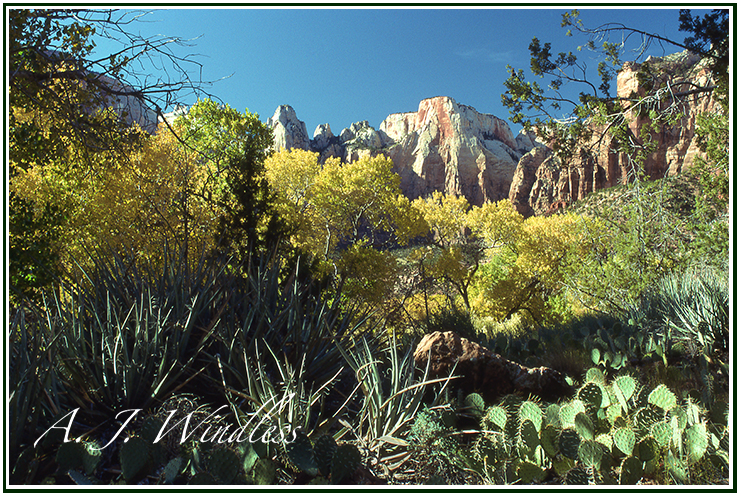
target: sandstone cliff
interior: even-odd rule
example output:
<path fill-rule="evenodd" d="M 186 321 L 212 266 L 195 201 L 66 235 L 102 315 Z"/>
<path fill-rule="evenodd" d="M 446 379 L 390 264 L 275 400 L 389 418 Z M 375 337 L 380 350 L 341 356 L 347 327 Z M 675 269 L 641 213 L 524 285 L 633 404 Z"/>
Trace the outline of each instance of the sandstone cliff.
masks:
<path fill-rule="evenodd" d="M 591 192 L 623 183 L 632 175 L 632 168 L 625 154 L 616 152 L 614 143 L 609 140 L 597 141 L 598 132 L 593 143 L 570 161 L 563 161 L 547 151 L 533 151 L 523 156 L 518 163 L 509 196 L 510 200 L 523 215 L 547 213 L 584 197 Z M 643 171 L 647 177 L 654 180 L 669 175 L 676 175 L 688 170 L 700 152 L 695 134 L 696 119 L 699 113 L 713 110 L 717 104 L 705 92 L 681 101 L 676 99 L 676 105 L 681 105 L 683 116 L 674 127 L 664 126 L 657 131 L 651 131 L 651 140 L 658 146 L 645 162 Z M 650 58 L 644 63 L 668 90 L 667 84 L 687 80 L 689 84 L 673 88 L 674 94 L 680 94 L 692 88 L 703 87 L 709 83 L 710 73 L 708 69 L 698 57 L 687 52 L 681 52 L 662 58 Z M 641 63 L 626 63 L 618 75 L 616 89 L 619 97 L 645 96 L 639 75 Z M 647 122 L 647 118 L 635 115 L 630 122 L 630 130 L 637 135 L 641 126 Z"/>
<path fill-rule="evenodd" d="M 631 171 L 627 158 L 614 150 L 614 144 L 606 140 L 594 144 L 576 158 L 566 162 L 556 157 L 548 147 L 536 140 L 534 134 L 522 131 L 515 137 L 506 122 L 492 115 L 481 113 L 448 97 L 441 96 L 422 100 L 417 111 L 389 115 L 376 131 L 367 121 L 355 123 L 334 136 L 328 124 L 318 126 L 310 140 L 305 125 L 290 106 L 281 105 L 267 122 L 274 134 L 276 148 L 299 148 L 319 152 L 321 162 L 330 157 L 339 157 L 348 162 L 367 155 L 385 154 L 393 160 L 396 173 L 400 174 L 402 191 L 410 198 L 425 196 L 435 191 L 464 195 L 473 205 L 508 198 L 523 215 L 543 214 L 582 198 L 589 193 L 624 182 Z M 652 140 L 659 146 L 646 163 L 645 174 L 652 179 L 681 173 L 690 166 L 699 150 L 694 131 L 697 114 L 712 109 L 714 104 L 708 96 L 698 96 L 683 103 L 685 116 L 675 127 L 665 127 L 653 133 Z M 706 85 L 710 73 L 695 56 L 683 52 L 666 57 L 645 61 L 665 81 L 687 78 L 695 85 Z M 639 82 L 639 64 L 626 63 L 617 79 L 617 95 L 625 97 L 643 92 Z M 631 127 L 635 132 L 644 121 L 636 116 Z M 675 93 L 687 90 L 675 87 Z"/>
<path fill-rule="evenodd" d="M 391 114 L 381 124 L 379 130 L 375 130 L 367 121 L 358 122 L 342 130 L 338 136 L 333 134 L 328 123 L 318 126 L 311 141 L 307 139 L 305 124 L 298 120 L 293 109 L 286 105 L 280 106 L 268 123 L 274 134 L 276 148 L 299 148 L 319 152 L 321 161 L 331 157 L 339 157 L 346 161 L 355 160 L 365 155 L 385 154 L 393 160 L 396 172 L 401 176 L 401 190 L 412 199 L 439 190 L 466 196 L 470 202 L 479 205 L 485 201 L 496 201 L 508 197 L 511 182 L 519 158 L 533 147 L 532 137 L 521 135 L 515 138 L 506 122 L 494 116 L 480 113 L 471 107 L 459 104 L 450 97 L 435 97 L 421 101 L 417 112 Z"/>

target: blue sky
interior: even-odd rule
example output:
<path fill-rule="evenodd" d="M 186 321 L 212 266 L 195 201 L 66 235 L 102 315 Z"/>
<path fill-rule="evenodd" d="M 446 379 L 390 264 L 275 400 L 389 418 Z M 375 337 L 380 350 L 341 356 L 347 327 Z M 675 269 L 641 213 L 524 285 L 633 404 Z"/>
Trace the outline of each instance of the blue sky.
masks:
<path fill-rule="evenodd" d="M 579 34 L 569 38 L 560 26 L 562 14 L 572 7 L 563 7 L 524 9 L 499 7 L 464 9 L 404 8 L 380 9 L 349 8 L 339 9 L 311 8 L 216 8 L 212 9 L 172 8 L 152 12 L 130 28 L 146 36 L 158 34 L 192 40 L 192 47 L 175 47 L 177 55 L 198 54 L 195 59 L 203 65 L 203 80 L 218 80 L 208 91 L 235 109 L 257 113 L 264 122 L 280 104 L 291 104 L 311 135 L 318 124 L 329 123 L 335 135 L 355 121 L 368 120 L 375 129 L 390 113 L 415 111 L 421 99 L 441 95 L 449 96 L 480 111 L 508 119 L 508 111 L 500 104 L 507 64 L 530 72 L 528 46 L 533 37 L 553 44 L 553 52 L 575 50 L 587 40 Z M 580 8 L 586 26 L 595 27 L 608 22 L 617 22 L 679 41 L 687 35 L 678 31 L 678 7 L 655 8 Z M 656 45 L 651 54 L 671 53 L 679 49 Z M 591 57 L 588 52 L 579 52 L 580 57 Z"/>

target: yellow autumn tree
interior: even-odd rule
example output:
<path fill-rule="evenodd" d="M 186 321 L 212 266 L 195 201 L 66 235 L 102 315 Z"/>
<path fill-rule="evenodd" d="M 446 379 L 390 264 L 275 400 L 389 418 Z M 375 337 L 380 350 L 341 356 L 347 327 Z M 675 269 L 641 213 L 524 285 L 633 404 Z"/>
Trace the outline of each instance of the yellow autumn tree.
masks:
<path fill-rule="evenodd" d="M 440 283 L 443 291 L 455 307 L 455 296 L 460 297 L 466 309 L 471 309 L 469 290 L 483 257 L 483 241 L 472 233 L 471 228 L 473 219 L 470 205 L 464 196 L 434 192 L 429 197 L 416 199 L 412 203 L 424 220 L 432 245 L 416 251 L 412 256 L 418 262 L 419 269 Z"/>
<path fill-rule="evenodd" d="M 505 320 L 518 315 L 524 322 L 538 325 L 549 325 L 563 322 L 573 317 L 577 310 L 565 287 L 564 272 L 567 262 L 567 256 L 585 242 L 579 231 L 582 225 L 594 221 L 574 214 L 561 214 L 546 217 L 534 216 L 513 225 L 517 229 L 504 229 L 509 234 L 500 245 L 491 248 L 488 253 L 488 260 L 482 267 L 475 284 L 473 309 L 477 314 L 491 317 L 497 320 Z M 499 217 L 502 221 L 498 226 L 507 226 L 507 219 L 514 221 L 517 217 L 510 213 Z"/>
<path fill-rule="evenodd" d="M 276 152 L 265 161 L 265 176 L 278 197 L 279 210 L 285 218 L 290 220 L 294 229 L 291 239 L 294 244 L 317 259 L 326 273 L 331 275 L 337 290 L 352 298 L 358 298 L 374 305 L 381 305 L 391 296 L 396 269 L 396 260 L 387 253 L 387 248 L 404 243 L 421 232 L 421 220 L 407 198 L 400 193 L 400 177 L 393 172 L 391 160 L 383 156 L 365 157 L 350 163 L 342 163 L 338 158 L 331 158 L 319 165 L 317 153 L 295 149 Z"/>

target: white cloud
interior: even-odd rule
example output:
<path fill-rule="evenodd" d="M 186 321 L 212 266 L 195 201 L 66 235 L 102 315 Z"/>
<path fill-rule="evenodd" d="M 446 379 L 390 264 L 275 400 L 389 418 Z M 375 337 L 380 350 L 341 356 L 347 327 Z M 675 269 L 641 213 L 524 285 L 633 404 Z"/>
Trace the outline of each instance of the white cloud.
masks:
<path fill-rule="evenodd" d="M 497 51 L 482 47 L 478 47 L 462 51 L 455 52 L 456 55 L 464 59 L 471 60 L 487 60 L 496 63 L 507 63 L 512 62 L 514 55 L 514 50 L 502 51 Z"/>

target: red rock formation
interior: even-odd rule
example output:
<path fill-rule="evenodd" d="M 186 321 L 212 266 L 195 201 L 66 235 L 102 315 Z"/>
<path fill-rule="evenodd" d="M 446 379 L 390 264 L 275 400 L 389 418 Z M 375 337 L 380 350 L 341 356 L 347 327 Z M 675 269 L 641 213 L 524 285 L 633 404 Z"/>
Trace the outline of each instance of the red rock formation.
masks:
<path fill-rule="evenodd" d="M 600 143 L 596 142 L 578 152 L 573 159 L 565 162 L 554 156 L 543 152 L 526 154 L 519 161 L 510 190 L 509 199 L 523 215 L 547 213 L 555 203 L 568 203 L 582 199 L 591 192 L 623 183 L 633 175 L 632 165 L 624 154 L 615 152 L 615 144 L 608 139 Z M 657 146 L 656 151 L 649 156 L 645 162 L 643 171 L 648 178 L 654 180 L 669 175 L 676 175 L 688 169 L 700 152 L 694 130 L 698 113 L 712 111 L 717 105 L 705 92 L 681 101 L 683 116 L 674 127 L 664 126 L 657 131 L 651 131 L 651 139 Z M 692 82 L 672 90 L 676 95 L 685 92 L 696 85 L 704 86 L 709 83 L 710 74 L 697 57 L 685 52 L 658 59 L 649 58 L 646 63 L 654 67 L 654 72 L 663 74 L 662 84 L 686 80 Z M 626 63 L 617 78 L 617 95 L 621 97 L 645 96 L 645 90 L 641 87 L 639 75 L 640 63 Z M 637 135 L 641 127 L 648 122 L 648 118 L 632 115 L 630 130 Z"/>
<path fill-rule="evenodd" d="M 510 185 L 517 161 L 522 153 L 517 151 L 518 145 L 507 123 L 494 116 L 480 113 L 471 107 L 459 104 L 449 97 L 436 97 L 421 101 L 417 112 L 391 115 L 381 124 L 380 131 L 386 135 L 393 144 L 385 152 L 394 162 L 396 172 L 401 176 L 401 187 L 407 196 L 414 198 L 427 195 L 435 191 L 463 195 L 473 204 L 479 205 L 486 201 L 495 201 L 508 197 Z"/>

